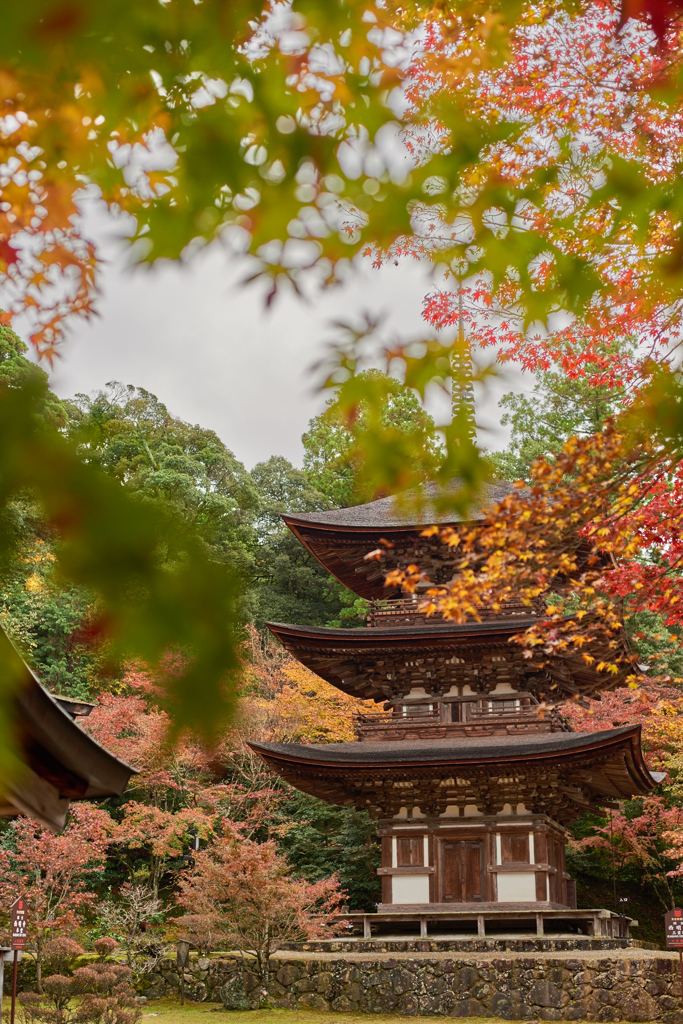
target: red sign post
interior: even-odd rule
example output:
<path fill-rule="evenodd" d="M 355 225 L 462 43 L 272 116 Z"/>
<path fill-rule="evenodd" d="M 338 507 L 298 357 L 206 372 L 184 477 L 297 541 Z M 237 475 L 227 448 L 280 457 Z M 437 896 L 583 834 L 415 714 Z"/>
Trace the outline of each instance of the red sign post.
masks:
<path fill-rule="evenodd" d="M 11 1024 L 15 1023 L 15 1011 L 17 980 L 18 953 L 26 948 L 27 928 L 27 922 L 25 900 L 22 895 L 13 904 L 11 908 L 11 947 L 14 952 L 13 965 L 12 997 L 11 1008 Z"/>
<path fill-rule="evenodd" d="M 679 908 L 675 908 L 665 914 L 665 936 L 667 949 L 677 949 L 679 952 L 679 961 L 681 984 L 681 996 L 683 1002 L 683 910 Z"/>

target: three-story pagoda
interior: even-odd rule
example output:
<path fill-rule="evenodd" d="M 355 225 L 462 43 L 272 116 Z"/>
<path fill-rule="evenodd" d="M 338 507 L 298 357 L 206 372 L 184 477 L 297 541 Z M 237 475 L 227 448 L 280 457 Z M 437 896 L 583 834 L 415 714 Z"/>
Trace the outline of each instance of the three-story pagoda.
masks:
<path fill-rule="evenodd" d="M 422 537 L 423 526 L 407 522 L 390 497 L 352 508 L 282 517 L 306 549 L 342 583 L 372 603 L 367 628 L 322 628 L 271 623 L 269 628 L 295 658 L 341 691 L 379 704 L 377 713 L 357 715 L 355 742 L 324 744 L 251 743 L 254 750 L 292 786 L 333 803 L 366 810 L 378 820 L 381 848 L 382 901 L 378 913 L 420 917 L 425 935 L 427 916 L 476 917 L 481 936 L 487 919 L 535 916 L 539 933 L 546 918 L 571 917 L 576 907 L 575 885 L 565 868 L 566 825 L 580 816 L 650 792 L 657 780 L 644 765 L 639 725 L 598 732 L 573 732 L 556 708 L 568 699 L 597 695 L 606 682 L 579 656 L 531 657 L 509 639 L 537 621 L 527 606 L 512 603 L 479 621 L 459 626 L 422 615 L 414 598 L 387 600 L 384 566 L 364 557 L 385 539 L 390 564 L 428 564 L 435 583 L 452 579 L 455 564 L 437 538 Z M 611 911 L 588 911 L 583 919 L 592 934 L 617 934 Z M 506 484 L 489 487 L 487 505 L 505 495 Z M 615 676 L 608 685 L 619 686 L 624 676 Z"/>

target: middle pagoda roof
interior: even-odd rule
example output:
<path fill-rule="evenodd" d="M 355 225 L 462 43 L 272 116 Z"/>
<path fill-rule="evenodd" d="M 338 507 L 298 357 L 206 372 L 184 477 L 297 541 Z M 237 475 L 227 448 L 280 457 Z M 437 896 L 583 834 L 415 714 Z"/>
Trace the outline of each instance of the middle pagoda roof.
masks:
<path fill-rule="evenodd" d="M 349 695 L 378 702 L 398 701 L 415 688 L 423 687 L 427 696 L 441 697 L 454 686 L 470 686 L 470 693 L 487 694 L 504 682 L 516 690 L 523 690 L 544 701 L 555 704 L 623 685 L 625 670 L 607 677 L 584 660 L 579 652 L 549 659 L 535 649 L 530 653 L 511 641 L 511 637 L 538 622 L 536 617 L 508 616 L 501 619 L 458 624 L 429 619 L 416 626 L 357 628 L 348 629 L 267 623 L 268 628 L 295 658 L 316 674 Z"/>

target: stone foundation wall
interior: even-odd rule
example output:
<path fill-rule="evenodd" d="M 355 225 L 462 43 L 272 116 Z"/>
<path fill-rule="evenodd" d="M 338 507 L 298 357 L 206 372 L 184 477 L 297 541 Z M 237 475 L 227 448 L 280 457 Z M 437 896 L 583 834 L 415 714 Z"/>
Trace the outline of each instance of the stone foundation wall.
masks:
<path fill-rule="evenodd" d="M 509 1020 L 661 1022 L 665 1024 L 683 1024 L 677 956 L 635 952 L 583 955 L 450 957 L 446 955 L 361 958 L 341 955 L 287 957 L 286 953 L 272 960 L 269 1003 L 276 1008 L 462 1017 L 494 1015 Z M 239 957 L 207 958 L 192 959 L 185 975 L 186 995 L 191 1000 L 221 1002 L 227 1009 L 245 1009 L 258 1005 L 259 983 Z M 178 993 L 179 977 L 174 961 L 164 961 L 152 977 L 144 993 L 149 999 Z"/>

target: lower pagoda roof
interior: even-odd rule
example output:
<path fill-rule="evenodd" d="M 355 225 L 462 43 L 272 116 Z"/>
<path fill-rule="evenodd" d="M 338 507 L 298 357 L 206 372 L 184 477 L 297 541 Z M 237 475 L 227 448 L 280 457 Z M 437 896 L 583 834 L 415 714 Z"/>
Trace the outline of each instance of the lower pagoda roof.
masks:
<path fill-rule="evenodd" d="M 565 822 L 614 802 L 648 794 L 662 777 L 649 772 L 642 756 L 640 726 L 633 726 L 593 733 L 530 733 L 506 736 L 460 738 L 456 740 L 359 742 L 309 745 L 249 742 L 249 746 L 279 775 L 296 788 L 333 803 L 367 809 L 379 817 L 395 817 L 402 806 L 419 806 L 426 815 L 441 815 L 447 806 L 474 804 L 495 815 L 505 804 L 523 802 L 527 808 Z"/>
<path fill-rule="evenodd" d="M 455 684 L 469 684 L 474 692 L 488 692 L 500 682 L 509 682 L 514 689 L 529 691 L 543 699 L 558 704 L 569 698 L 594 695 L 597 690 L 611 689 L 623 684 L 627 672 L 621 671 L 608 677 L 584 661 L 581 651 L 548 657 L 534 648 L 533 655 L 509 640 L 540 621 L 536 616 L 516 616 L 503 619 L 461 624 L 430 621 L 420 625 L 343 629 L 268 622 L 267 627 L 295 658 L 316 674 L 349 695 L 378 702 L 396 700 L 415 687 L 423 687 L 437 697 Z M 611 660 L 614 652 L 591 649 L 591 653 Z"/>

